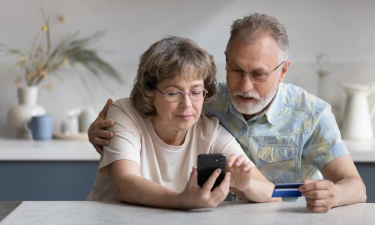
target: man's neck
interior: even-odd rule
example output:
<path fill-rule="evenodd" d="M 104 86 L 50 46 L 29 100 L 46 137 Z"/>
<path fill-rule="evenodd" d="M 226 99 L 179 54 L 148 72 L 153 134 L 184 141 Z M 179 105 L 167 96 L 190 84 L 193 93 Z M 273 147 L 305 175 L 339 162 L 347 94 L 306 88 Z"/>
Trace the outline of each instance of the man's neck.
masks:
<path fill-rule="evenodd" d="M 253 114 L 248 115 L 250 114 L 242 114 L 245 120 L 248 121 L 256 116 L 261 114 L 267 110 L 269 108 L 275 97 L 274 97 L 270 103 L 262 110 L 260 112 Z"/>

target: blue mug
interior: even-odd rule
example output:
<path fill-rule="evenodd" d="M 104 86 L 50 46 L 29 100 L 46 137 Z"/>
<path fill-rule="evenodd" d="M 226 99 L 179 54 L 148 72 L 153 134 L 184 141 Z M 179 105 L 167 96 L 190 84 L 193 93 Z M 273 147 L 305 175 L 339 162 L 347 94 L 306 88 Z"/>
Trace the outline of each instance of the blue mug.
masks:
<path fill-rule="evenodd" d="M 53 123 L 52 116 L 50 115 L 41 115 L 37 116 L 33 116 L 29 121 L 25 121 L 24 126 L 25 129 L 27 133 L 32 134 L 33 139 L 38 140 L 48 140 L 52 138 L 53 130 Z M 31 130 L 29 127 L 30 122 L 31 122 Z"/>

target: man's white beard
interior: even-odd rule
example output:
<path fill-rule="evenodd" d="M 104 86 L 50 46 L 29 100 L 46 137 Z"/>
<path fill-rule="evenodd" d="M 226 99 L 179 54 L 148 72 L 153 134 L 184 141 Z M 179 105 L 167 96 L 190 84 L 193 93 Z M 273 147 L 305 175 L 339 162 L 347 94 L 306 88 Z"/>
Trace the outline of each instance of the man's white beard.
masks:
<path fill-rule="evenodd" d="M 247 92 L 243 92 L 239 90 L 235 90 L 233 93 L 229 93 L 229 97 L 232 104 L 236 109 L 239 112 L 246 115 L 250 115 L 257 114 L 264 110 L 269 104 L 272 100 L 276 94 L 278 89 L 279 84 L 278 80 L 277 80 L 269 93 L 269 94 L 264 97 L 260 97 L 259 94 L 251 91 Z M 235 97 L 236 96 L 237 96 L 240 95 L 244 97 L 251 97 L 257 100 L 256 101 L 255 103 L 242 103 L 237 101 Z"/>

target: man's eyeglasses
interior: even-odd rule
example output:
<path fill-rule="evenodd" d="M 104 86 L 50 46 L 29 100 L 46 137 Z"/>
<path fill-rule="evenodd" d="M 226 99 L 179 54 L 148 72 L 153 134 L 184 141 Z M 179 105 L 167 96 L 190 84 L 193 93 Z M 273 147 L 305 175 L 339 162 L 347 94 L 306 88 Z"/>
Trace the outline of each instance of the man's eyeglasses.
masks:
<path fill-rule="evenodd" d="M 231 76 L 231 77 L 239 79 L 243 77 L 245 75 L 249 75 L 250 79 L 253 81 L 260 82 L 264 82 L 272 73 L 273 72 L 279 68 L 285 61 L 282 61 L 279 65 L 268 74 L 265 74 L 254 71 L 250 72 L 245 72 L 241 70 L 237 69 L 228 68 L 227 71 L 227 75 Z"/>
<path fill-rule="evenodd" d="M 173 102 L 181 101 L 184 98 L 185 92 L 181 91 L 173 91 L 165 93 L 164 93 L 157 88 L 155 89 L 165 96 L 168 101 Z M 193 90 L 189 92 L 188 91 L 188 95 L 192 101 L 198 101 L 204 99 L 204 98 L 208 92 L 208 91 L 204 90 Z"/>

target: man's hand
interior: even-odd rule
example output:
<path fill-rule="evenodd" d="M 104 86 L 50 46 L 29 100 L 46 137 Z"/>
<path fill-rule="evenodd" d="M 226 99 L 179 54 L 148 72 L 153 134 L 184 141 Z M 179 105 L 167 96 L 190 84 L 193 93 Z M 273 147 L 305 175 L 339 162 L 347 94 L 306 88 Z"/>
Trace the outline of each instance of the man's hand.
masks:
<path fill-rule="evenodd" d="M 314 212 L 328 212 L 331 208 L 335 206 L 335 197 L 336 195 L 335 190 L 335 186 L 333 182 L 328 180 L 305 180 L 303 185 L 299 187 L 299 191 L 301 192 L 302 196 L 305 196 L 308 209 Z"/>
<path fill-rule="evenodd" d="M 113 103 L 112 99 L 108 99 L 106 104 L 96 119 L 90 126 L 88 131 L 88 135 L 90 143 L 93 145 L 97 152 L 101 155 L 103 154 L 103 150 L 102 145 L 108 146 L 110 141 L 108 140 L 110 139 L 114 136 L 113 132 L 104 130 L 108 127 L 110 127 L 114 126 L 114 122 L 111 120 L 106 120 L 106 116 L 109 106 Z"/>

